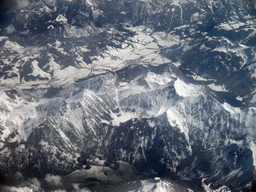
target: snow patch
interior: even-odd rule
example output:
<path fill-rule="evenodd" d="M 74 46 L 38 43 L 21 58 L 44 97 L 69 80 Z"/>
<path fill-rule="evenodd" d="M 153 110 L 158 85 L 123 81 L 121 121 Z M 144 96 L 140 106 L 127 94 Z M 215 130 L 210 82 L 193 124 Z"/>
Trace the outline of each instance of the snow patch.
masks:
<path fill-rule="evenodd" d="M 150 121 L 149 119 L 148 124 L 151 128 L 153 128 L 157 125 L 156 124 L 154 121 Z"/>
<path fill-rule="evenodd" d="M 235 144 L 239 146 L 239 147 L 243 147 L 243 140 L 239 140 L 239 141 L 231 139 L 229 139 L 230 143 L 231 144 Z"/>
<path fill-rule="evenodd" d="M 238 97 L 237 95 L 236 100 L 243 101 L 243 98 L 239 96 Z"/>
<path fill-rule="evenodd" d="M 186 97 L 199 96 L 200 94 L 200 92 L 191 84 L 189 85 L 184 82 L 178 78 L 175 82 L 174 85 L 176 91 L 179 96 Z"/>
<path fill-rule="evenodd" d="M 152 36 L 156 41 L 159 46 L 164 47 L 170 47 L 180 42 L 180 37 L 178 35 L 170 34 L 163 32 L 156 32 L 152 34 Z"/>
<path fill-rule="evenodd" d="M 37 118 L 37 114 L 36 109 L 37 104 L 32 102 L 30 103 L 22 103 L 25 101 L 22 101 L 12 106 L 12 110 L 7 120 L 6 121 L 6 126 L 13 130 L 17 129 L 19 134 L 19 138 L 15 138 L 15 140 L 20 140 L 25 139 L 25 141 L 30 134 L 35 125 L 39 123 L 36 118 Z M 29 129 L 25 129 L 26 126 Z"/>
<path fill-rule="evenodd" d="M 124 83 L 122 87 L 121 86 L 122 90 L 123 91 L 119 91 L 119 96 L 118 94 L 119 100 L 124 100 L 122 99 L 127 98 L 131 95 L 141 94 L 142 93 L 147 91 L 148 89 L 146 87 L 138 85 L 136 81 L 126 85 Z"/>
<path fill-rule="evenodd" d="M 172 74 L 167 73 L 161 74 L 157 74 L 150 72 L 149 72 L 146 77 L 145 79 L 150 86 L 150 87 L 154 87 L 155 84 L 159 85 L 163 85 L 162 86 L 167 84 L 174 80 L 174 78 L 177 77 L 172 75 Z"/>
<path fill-rule="evenodd" d="M 52 82 L 53 86 L 54 84 L 61 85 L 66 85 L 70 83 L 72 83 L 76 80 L 80 78 L 84 78 L 88 76 L 90 73 L 90 69 L 84 68 L 77 68 L 72 66 L 68 66 L 68 67 L 61 70 L 56 70 L 54 73 L 54 82 Z M 54 65 L 57 67 L 58 67 L 58 65 Z"/>
<path fill-rule="evenodd" d="M 253 164 L 256 170 L 256 146 L 255 142 L 251 141 L 250 146 L 250 148 L 252 152 L 253 160 Z"/>
<path fill-rule="evenodd" d="M 180 129 L 180 132 L 185 134 L 186 139 L 188 142 L 189 144 L 189 138 L 188 134 L 189 132 L 186 122 L 184 122 L 184 120 L 181 116 L 179 112 L 175 107 L 171 107 L 171 108 L 166 111 L 168 112 L 166 112 L 169 123 L 172 127 L 176 127 Z"/>
<path fill-rule="evenodd" d="M 13 51 L 20 52 L 23 50 L 23 47 L 18 44 L 19 43 L 8 41 L 10 40 L 7 40 L 4 45 L 5 48 L 10 49 Z"/>
<path fill-rule="evenodd" d="M 223 29 L 229 31 L 229 30 L 233 30 L 232 26 L 228 23 L 221 23 L 218 27 L 219 29 Z"/>
<path fill-rule="evenodd" d="M 70 55 L 68 53 L 63 50 L 65 49 L 61 47 L 62 43 L 60 41 L 56 40 L 55 44 L 54 42 L 55 48 L 56 49 L 61 53 L 64 55 Z M 50 44 L 49 46 L 51 46 Z"/>
<path fill-rule="evenodd" d="M 46 28 L 49 29 L 54 29 L 54 26 L 52 25 L 50 25 Z"/>
<path fill-rule="evenodd" d="M 50 74 L 45 72 L 40 68 L 39 69 L 38 62 L 39 61 L 35 60 L 31 62 L 32 66 L 32 71 L 33 69 L 32 73 L 29 74 L 35 77 L 43 77 L 49 79 L 51 78 L 51 75 Z"/>
<path fill-rule="evenodd" d="M 44 66 L 44 69 L 48 67 L 49 67 L 48 73 L 49 72 L 53 72 L 53 76 L 55 76 L 56 72 L 57 74 L 60 69 L 61 71 L 61 66 L 57 63 L 55 61 L 52 55 L 49 61 L 49 63 Z"/>
<path fill-rule="evenodd" d="M 222 105 L 226 111 L 230 112 L 232 114 L 240 113 L 240 108 L 236 107 L 232 107 L 232 106 L 225 102 L 224 103 L 223 105 Z"/>
<path fill-rule="evenodd" d="M 226 92 L 227 91 L 224 86 L 225 85 L 217 85 L 213 83 L 211 84 L 209 84 L 208 87 L 210 87 L 212 90 L 217 91 L 225 91 Z"/>
<path fill-rule="evenodd" d="M 94 67 L 94 75 L 98 71 L 109 71 L 107 70 L 115 71 L 125 67 L 129 64 L 129 61 L 134 61 L 139 60 L 144 62 L 141 63 L 149 63 L 152 65 L 157 65 L 165 63 L 170 63 L 171 61 L 160 54 L 159 49 L 159 45 L 155 37 L 151 35 L 152 31 L 148 28 L 141 26 L 136 27 L 128 27 L 127 29 L 135 32 L 136 34 L 132 37 L 124 41 L 121 48 L 107 46 L 107 50 L 103 52 L 101 56 L 97 56 L 90 58 L 94 61 L 92 63 Z M 107 32 L 114 34 L 115 31 L 111 30 Z M 168 41 L 168 46 L 171 45 L 171 41 Z M 156 33 L 155 36 L 159 36 Z M 159 38 L 159 42 L 160 40 L 162 38 Z"/>
<path fill-rule="evenodd" d="M 7 40 L 9 38 L 6 36 L 0 36 L 0 41 Z"/>
<path fill-rule="evenodd" d="M 194 13 L 191 17 L 190 21 L 192 22 L 196 22 L 200 21 L 201 18 L 199 12 L 195 12 L 197 13 Z"/>
<path fill-rule="evenodd" d="M 120 124 L 125 122 L 129 120 L 135 118 L 133 119 L 138 118 L 139 115 L 135 113 L 130 112 L 126 112 L 122 111 L 118 114 L 111 113 L 112 120 L 112 124 L 115 126 L 119 126 Z"/>
<path fill-rule="evenodd" d="M 59 14 L 55 20 L 56 22 L 63 23 L 67 23 L 67 18 L 61 14 L 60 15 Z"/>
<path fill-rule="evenodd" d="M 203 182 L 207 179 L 202 179 L 202 185 L 205 191 L 208 192 L 220 192 L 224 191 L 227 192 L 231 192 L 231 191 L 227 186 L 223 186 L 218 189 L 214 190 L 213 190 L 210 188 L 211 184 L 208 184 L 208 185 Z"/>

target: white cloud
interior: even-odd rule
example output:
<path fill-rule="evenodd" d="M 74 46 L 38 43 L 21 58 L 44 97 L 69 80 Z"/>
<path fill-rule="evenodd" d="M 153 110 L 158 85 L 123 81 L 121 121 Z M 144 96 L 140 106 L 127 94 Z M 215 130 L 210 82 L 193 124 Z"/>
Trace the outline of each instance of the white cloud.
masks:
<path fill-rule="evenodd" d="M 9 26 L 5 28 L 6 32 L 9 34 L 11 34 L 15 32 L 16 31 L 15 27 L 11 24 Z"/>
<path fill-rule="evenodd" d="M 4 186 L 0 188 L 1 191 L 6 192 L 15 192 L 13 191 L 18 192 L 29 192 L 33 191 L 33 188 L 27 187 L 16 187 Z"/>
<path fill-rule="evenodd" d="M 31 184 L 30 185 L 34 187 L 39 188 L 41 187 L 41 185 L 37 178 L 31 178 L 33 179 L 29 179 L 29 181 Z"/>
<path fill-rule="evenodd" d="M 27 0 L 16 0 L 16 9 L 22 9 L 28 6 L 29 6 L 30 2 Z"/>
<path fill-rule="evenodd" d="M 50 184 L 57 186 L 60 186 L 62 184 L 61 181 L 61 176 L 58 176 L 47 174 L 44 179 Z"/>

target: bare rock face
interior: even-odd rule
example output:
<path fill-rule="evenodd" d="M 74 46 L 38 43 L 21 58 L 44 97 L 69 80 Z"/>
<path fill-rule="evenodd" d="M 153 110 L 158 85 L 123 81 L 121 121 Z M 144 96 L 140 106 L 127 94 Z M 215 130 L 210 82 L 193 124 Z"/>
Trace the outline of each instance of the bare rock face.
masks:
<path fill-rule="evenodd" d="M 177 190 L 229 190 L 234 191 L 249 190 L 253 187 L 256 161 L 255 108 L 255 18 L 253 1 L 226 1 L 140 0 L 115 1 L 63 0 L 50 1 L 17 1 L 12 7 L 7 4 L 1 8 L 0 13 L 5 19 L 0 24 L 0 153 L 0 172 L 5 185 L 1 189 L 8 191 L 17 188 L 39 190 L 56 190 L 60 189 L 73 190 L 85 189 L 98 190 L 149 190 L 164 189 Z"/>

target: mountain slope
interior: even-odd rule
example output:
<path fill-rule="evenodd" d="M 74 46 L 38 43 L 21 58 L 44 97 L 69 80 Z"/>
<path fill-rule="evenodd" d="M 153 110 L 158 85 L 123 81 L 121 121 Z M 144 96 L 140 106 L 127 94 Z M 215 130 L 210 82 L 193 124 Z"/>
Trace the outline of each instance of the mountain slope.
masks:
<path fill-rule="evenodd" d="M 140 183 L 151 186 L 151 180 L 142 181 L 156 176 L 173 180 L 194 190 L 220 190 L 224 189 L 235 191 L 249 189 L 254 181 L 256 159 L 255 110 L 255 20 L 253 2 L 236 0 L 200 1 L 166 0 L 146 1 L 138 0 L 92 1 L 86 0 L 24 1 L 0 11 L 8 20 L 1 24 L 0 51 L 1 58 L 0 63 L 0 147 L 1 153 L 0 170 L 7 183 L 22 187 L 25 183 L 16 182 L 15 177 L 26 179 L 29 186 L 37 179 L 41 189 L 57 190 L 58 188 L 77 189 L 75 183 L 63 184 L 66 178 L 70 178 L 78 182 L 80 187 L 104 186 L 108 182 L 113 183 L 133 179 Z M 162 179 L 155 185 L 162 188 Z"/>

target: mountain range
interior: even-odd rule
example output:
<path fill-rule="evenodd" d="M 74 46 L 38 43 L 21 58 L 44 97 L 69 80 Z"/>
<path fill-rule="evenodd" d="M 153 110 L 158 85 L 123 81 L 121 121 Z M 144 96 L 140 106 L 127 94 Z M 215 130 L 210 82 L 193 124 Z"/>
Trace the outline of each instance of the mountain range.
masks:
<path fill-rule="evenodd" d="M 0 13 L 2 19 L 0 25 L 0 170 L 2 183 L 0 189 L 4 191 L 26 190 L 43 191 L 63 190 L 72 191 L 225 191 L 253 191 L 255 184 L 256 146 L 255 118 L 256 114 L 256 62 L 255 57 L 256 33 L 255 2 L 246 0 L 49 0 L 18 0 L 2 3 Z"/>

